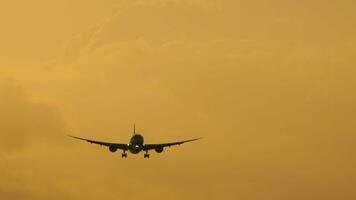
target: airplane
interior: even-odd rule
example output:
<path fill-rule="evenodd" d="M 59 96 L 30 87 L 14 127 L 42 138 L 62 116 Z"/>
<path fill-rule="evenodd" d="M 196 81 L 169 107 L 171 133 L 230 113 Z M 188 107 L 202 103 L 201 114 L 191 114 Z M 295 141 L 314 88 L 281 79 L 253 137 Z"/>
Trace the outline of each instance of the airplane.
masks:
<path fill-rule="evenodd" d="M 149 150 L 154 150 L 158 153 L 162 153 L 165 147 L 168 147 L 194 141 L 201 139 L 202 138 L 197 138 L 189 140 L 174 142 L 169 143 L 153 144 L 144 144 L 144 137 L 140 134 L 136 132 L 136 129 L 134 124 L 133 135 L 128 144 L 120 143 L 114 143 L 98 141 L 83 138 L 70 135 L 67 136 L 77 139 L 86 141 L 92 144 L 97 144 L 103 146 L 107 146 L 111 152 L 115 153 L 118 149 L 123 150 L 122 157 L 123 158 L 127 158 L 127 154 L 126 151 L 128 151 L 132 153 L 133 154 L 137 154 L 141 152 L 141 151 L 145 151 L 144 158 L 148 158 L 151 156 L 148 153 Z"/>

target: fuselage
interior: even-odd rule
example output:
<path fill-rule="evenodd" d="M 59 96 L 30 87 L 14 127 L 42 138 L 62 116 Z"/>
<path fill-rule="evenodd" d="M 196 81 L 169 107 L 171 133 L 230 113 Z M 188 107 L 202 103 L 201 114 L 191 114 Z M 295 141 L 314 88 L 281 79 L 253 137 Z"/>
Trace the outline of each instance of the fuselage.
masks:
<path fill-rule="evenodd" d="M 131 137 L 129 145 L 129 151 L 134 154 L 136 154 L 140 152 L 141 151 L 142 151 L 144 143 L 144 139 L 143 136 L 137 133 L 136 133 Z"/>

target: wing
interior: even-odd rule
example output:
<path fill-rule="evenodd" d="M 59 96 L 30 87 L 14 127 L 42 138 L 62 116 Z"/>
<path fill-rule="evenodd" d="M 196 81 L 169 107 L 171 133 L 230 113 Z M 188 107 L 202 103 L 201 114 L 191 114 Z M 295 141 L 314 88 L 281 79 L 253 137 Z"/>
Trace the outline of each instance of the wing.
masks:
<path fill-rule="evenodd" d="M 116 149 L 128 150 L 128 146 L 127 144 L 115 143 L 111 143 L 99 141 L 91 140 L 87 139 L 74 136 L 68 135 L 70 137 L 81 140 L 86 141 L 92 144 L 97 144 L 102 146 L 113 147 L 118 148 Z"/>
<path fill-rule="evenodd" d="M 143 148 L 143 150 L 148 150 L 155 149 L 157 147 L 168 147 L 176 145 L 178 145 L 189 142 L 195 141 L 200 139 L 202 138 L 196 138 L 194 139 L 188 140 L 176 142 L 169 143 L 155 144 L 145 144 Z"/>

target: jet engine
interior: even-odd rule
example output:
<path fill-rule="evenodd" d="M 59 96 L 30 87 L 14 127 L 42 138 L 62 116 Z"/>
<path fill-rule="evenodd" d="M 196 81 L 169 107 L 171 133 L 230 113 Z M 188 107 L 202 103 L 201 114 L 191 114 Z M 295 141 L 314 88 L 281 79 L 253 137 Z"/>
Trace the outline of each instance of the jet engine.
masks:
<path fill-rule="evenodd" d="M 164 147 L 162 146 L 157 146 L 155 149 L 156 152 L 158 153 L 162 153 L 164 149 Z"/>
<path fill-rule="evenodd" d="M 109 149 L 111 152 L 116 152 L 118 148 L 116 146 L 112 145 L 111 146 L 110 144 Z"/>

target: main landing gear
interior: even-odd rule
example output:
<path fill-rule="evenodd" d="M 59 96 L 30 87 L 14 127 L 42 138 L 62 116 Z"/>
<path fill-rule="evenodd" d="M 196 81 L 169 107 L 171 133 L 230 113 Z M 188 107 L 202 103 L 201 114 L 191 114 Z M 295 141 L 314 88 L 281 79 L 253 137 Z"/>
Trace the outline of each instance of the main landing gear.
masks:
<path fill-rule="evenodd" d="M 150 157 L 150 153 L 149 155 L 147 150 L 145 154 L 144 153 L 144 158 L 149 158 Z"/>
<path fill-rule="evenodd" d="M 122 158 L 127 158 L 127 153 L 124 151 L 122 154 Z"/>

